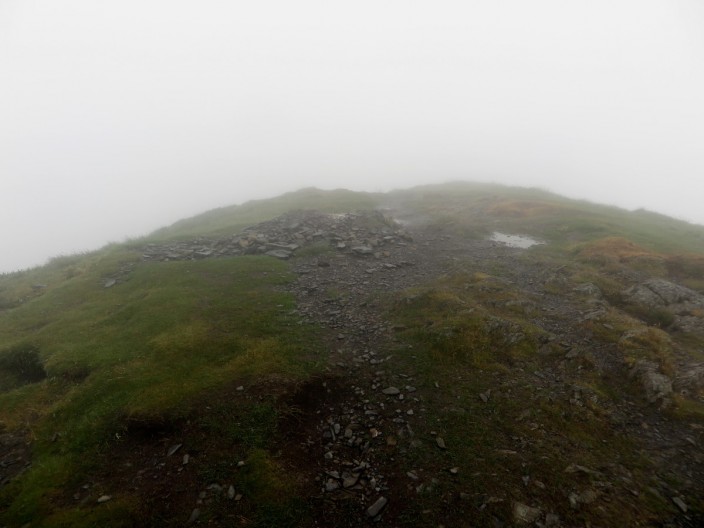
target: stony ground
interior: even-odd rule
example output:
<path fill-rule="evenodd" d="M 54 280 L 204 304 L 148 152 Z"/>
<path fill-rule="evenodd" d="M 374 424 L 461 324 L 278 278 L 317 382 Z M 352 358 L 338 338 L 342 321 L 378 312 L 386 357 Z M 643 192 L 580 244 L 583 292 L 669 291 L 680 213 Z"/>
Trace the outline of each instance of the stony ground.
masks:
<path fill-rule="evenodd" d="M 550 397 L 584 408 L 594 396 L 576 383 L 585 354 L 593 368 L 617 381 L 628 375 L 614 343 L 597 339 L 582 322 L 599 318 L 609 307 L 597 289 L 584 284 L 578 292 L 565 279 L 562 267 L 522 258 L 524 250 L 483 239 L 462 238 L 448 230 L 404 223 L 402 227 L 379 216 L 299 214 L 274 220 L 227 239 L 147 247 L 144 260 L 195 259 L 264 252 L 275 258 L 290 259 L 297 278 L 288 288 L 295 297 L 301 322 L 321 326 L 330 360 L 322 375 L 284 399 L 299 412 L 287 419 L 277 441 L 283 467 L 298 483 L 315 510 L 314 526 L 591 526 L 590 520 L 575 522 L 554 512 L 549 504 L 535 504 L 487 493 L 477 499 L 454 486 L 419 513 L 414 506 L 420 494 L 454 479 L 460 468 L 446 465 L 441 455 L 453 449 L 439 431 L 432 431 L 429 404 L 435 391 L 446 390 L 452 379 L 426 384 L 401 355 L 414 353 L 401 336 L 403 329 L 388 319 L 386 301 L 405 291 L 461 270 L 469 262 L 474 270 L 496 273 L 525 300 L 527 320 L 546 331 L 545 346 L 564 350 L 561 359 L 530 373 L 517 368 L 495 383 L 530 384 Z M 590 486 L 566 495 L 574 508 L 602 501 L 627 501 L 648 492 L 665 499 L 670 507 L 657 522 L 643 522 L 643 526 L 703 526 L 704 494 L 704 431 L 699 424 L 677 421 L 659 407 L 663 400 L 656 397 L 651 402 L 625 392 L 619 401 L 599 402 L 607 410 L 612 427 L 633 440 L 652 465 L 655 485 L 631 481 L 629 470 L 614 464 L 609 475 L 567 459 L 558 471 L 589 476 Z M 206 489 L 189 468 L 190 462 L 229 455 L 235 472 L 241 464 L 225 443 L 204 446 L 196 426 L 171 423 L 172 430 L 132 432 L 133 442 L 112 450 L 105 473 L 59 499 L 71 505 L 94 496 L 97 488 L 113 494 L 120 486 L 143 495 L 145 514 L 155 518 L 153 525 L 201 524 L 200 514 L 217 503 L 217 496 L 244 504 L 248 500 L 215 475 Z M 0 466 L 6 479 L 26 466 L 29 453 L 15 437 L 0 436 Z M 275 387 L 237 388 L 226 398 L 248 402 L 279 390 Z M 246 525 L 246 515 L 234 514 L 207 523 L 213 526 Z M 510 458 L 522 449 L 519 441 L 515 446 L 495 446 Z M 478 403 L 498 397 L 499 390 L 476 394 Z M 501 482 L 486 482 L 487 489 L 501 489 Z M 117 275 L 104 285 L 109 288 L 122 279 Z M 391 210 L 390 214 L 403 220 L 403 213 Z M 419 467 L 437 455 L 438 462 Z M 525 416 L 530 416 L 530 403 L 526 402 Z M 529 476 L 520 477 L 528 487 Z M 493 507 L 501 503 L 500 515 Z"/>
<path fill-rule="evenodd" d="M 429 420 L 424 403 L 437 387 L 418 385 L 415 372 L 406 369 L 394 354 L 397 329 L 381 315 L 380 300 L 439 276 L 456 271 L 460 262 L 472 260 L 477 268 L 495 269 L 498 263 L 504 271 L 503 279 L 519 290 L 538 307 L 531 319 L 551 334 L 550 339 L 565 349 L 566 357 L 578 361 L 580 350 L 589 347 L 590 358 L 599 368 L 621 377 L 626 374 L 613 344 L 596 342 L 578 323 L 599 313 L 607 304 L 596 291 L 585 297 L 568 292 L 548 293 L 544 285 L 560 280 L 560 271 L 518 258 L 522 250 L 487 240 L 468 240 L 434 229 L 407 226 L 409 238 L 385 245 L 381 253 L 363 256 L 345 253 L 297 259 L 293 269 L 299 276 L 292 289 L 304 319 L 327 328 L 331 361 L 328 370 L 334 382 L 313 409 L 318 419 L 303 446 L 316 473 L 309 492 L 320 501 L 319 526 L 403 525 L 404 511 L 425 486 L 431 486 L 440 479 L 451 479 L 456 468 L 445 468 L 434 473 L 415 467 L 407 454 L 414 443 L 438 450 L 451 449 L 440 436 L 419 440 L 416 434 Z M 666 418 L 655 406 L 644 406 L 642 401 L 622 401 L 612 404 L 613 425 L 637 440 L 662 473 L 661 489 L 652 491 L 670 497 L 681 510 L 689 509 L 680 495 L 686 492 L 696 497 L 704 490 L 704 461 L 701 448 L 702 433 L 696 424 L 683 424 Z M 562 362 L 529 377 L 553 396 L 570 398 L 576 406 L 589 396 L 574 388 Z M 570 526 L 569 521 L 520 503 L 514 503 L 511 522 L 549 526 Z M 467 514 L 476 519 L 466 525 L 503 525 L 504 521 L 494 517 L 481 520 L 481 514 L 467 504 Z M 692 516 L 690 503 L 690 515 L 672 515 L 669 521 L 674 526 L 698 526 L 699 519 Z M 668 476 L 675 476 L 685 489 L 672 489 L 666 482 Z M 442 519 L 443 499 L 438 504 L 433 520 Z M 589 497 L 574 497 L 574 501 L 590 501 Z M 629 493 L 639 494 L 634 485 Z"/>

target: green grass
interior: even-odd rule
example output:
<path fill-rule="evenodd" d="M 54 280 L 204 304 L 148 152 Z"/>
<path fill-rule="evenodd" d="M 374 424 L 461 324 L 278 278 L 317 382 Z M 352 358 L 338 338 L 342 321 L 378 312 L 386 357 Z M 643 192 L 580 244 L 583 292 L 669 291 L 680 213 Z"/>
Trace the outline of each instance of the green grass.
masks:
<path fill-rule="evenodd" d="M 104 506 L 78 506 L 66 497 L 99 472 L 112 453 L 138 445 L 137 431 L 190 431 L 196 450 L 214 450 L 210 459 L 198 467 L 198 483 L 230 482 L 246 495 L 237 512 L 251 526 L 296 526 L 312 515 L 275 442 L 290 410 L 280 396 L 285 388 L 306 380 L 324 364 L 316 335 L 293 316 L 294 302 L 280 287 L 292 280 L 287 263 L 264 257 L 223 258 L 193 262 L 141 263 L 142 245 L 203 236 L 225 236 L 293 209 L 345 212 L 388 205 L 462 237 L 480 239 L 495 230 L 532 235 L 548 242 L 516 258 L 546 274 L 545 294 L 562 295 L 583 282 L 597 283 L 614 308 L 603 319 L 582 325 L 600 342 L 616 344 L 625 331 L 648 323 L 666 328 L 671 320 L 665 312 L 623 314 L 619 296 L 633 276 L 662 276 L 704 290 L 704 228 L 644 211 L 633 212 L 565 198 L 540 190 L 457 182 L 393 192 L 387 195 L 307 189 L 278 197 L 210 211 L 162 229 L 145 238 L 83 254 L 55 258 L 45 266 L 0 276 L 0 431 L 22 432 L 32 444 L 32 469 L 0 491 L 0 525 L 125 527 L 145 522 L 143 498 L 125 493 Z M 628 488 L 647 488 L 652 468 L 608 420 L 613 405 L 632 386 L 600 376 L 587 355 L 567 365 L 562 374 L 585 395 L 581 406 L 569 402 L 571 387 L 555 395 L 539 389 L 531 373 L 562 361 L 565 352 L 556 344 L 540 348 L 545 332 L 531 323 L 531 299 L 503 279 L 508 264 L 497 261 L 484 269 L 459 261 L 450 275 L 408 291 L 387 306 L 390 318 L 407 328 L 397 334 L 401 366 L 416 375 L 416 384 L 430 390 L 424 402 L 427 420 L 415 436 L 425 448 L 409 448 L 397 461 L 445 475 L 449 467 L 460 467 L 457 477 L 442 478 L 408 505 L 407 525 L 463 525 L 467 511 L 474 511 L 493 496 L 504 501 L 487 503 L 487 513 L 508 518 L 511 500 L 548 505 L 571 523 L 620 526 L 656 517 L 669 506 L 647 492 L 633 498 Z M 609 473 L 607 481 L 626 482 L 602 510 L 571 510 L 566 494 L 596 485 L 593 478 L 565 473 L 562 467 L 571 462 Z M 625 358 L 649 358 L 671 371 L 673 346 L 698 351 L 702 341 L 675 335 L 672 345 L 654 328 L 615 349 Z M 672 417 L 700 422 L 704 414 L 700 403 L 677 397 Z M 222 501 L 203 511 L 203 523 L 232 514 L 232 503 Z M 300 249 L 301 256 L 328 258 L 335 253 L 326 243 Z M 434 449 L 431 430 L 443 435 L 448 451 Z M 233 391 L 240 384 L 252 390 L 250 399 L 238 399 Z M 345 291 L 331 286 L 325 291 L 330 299 L 345 297 Z M 476 518 L 476 526 L 491 525 L 491 515 Z M 248 463 L 238 470 L 232 453 Z M 116 285 L 105 289 L 106 279 L 117 279 Z M 492 389 L 488 403 L 478 396 Z M 630 475 L 616 474 L 625 466 Z"/>
<path fill-rule="evenodd" d="M 6 505 L 8 522 L 21 524 L 46 518 L 59 523 L 59 517 L 47 516 L 57 506 L 51 501 L 55 491 L 71 484 L 75 474 L 90 470 L 90 463 L 134 422 L 173 422 L 193 413 L 192 402 L 205 393 L 232 383 L 253 384 L 275 375 L 282 383 L 306 378 L 313 370 L 314 350 L 309 347 L 310 332 L 290 318 L 292 297 L 275 289 L 291 279 L 285 264 L 265 256 L 137 265 L 135 253 L 116 250 L 84 266 L 82 273 L 54 283 L 42 294 L 1 315 L 0 326 L 5 348 L 0 353 L 0 369 L 8 365 L 21 373 L 41 362 L 47 378 L 30 375 L 15 383 L 13 389 L 0 393 L 0 419 L 7 428 L 30 430 L 34 441 L 34 467 L 16 484 L 2 491 L 0 503 Z M 270 406 L 254 406 L 244 410 L 240 426 L 231 424 L 233 439 L 250 448 L 265 448 L 264 435 L 275 425 L 277 417 Z M 111 288 L 104 288 L 102 278 L 131 263 L 134 269 Z M 90 526 L 95 520 L 89 516 L 83 525 Z M 119 526 L 119 515 L 111 526 Z"/>

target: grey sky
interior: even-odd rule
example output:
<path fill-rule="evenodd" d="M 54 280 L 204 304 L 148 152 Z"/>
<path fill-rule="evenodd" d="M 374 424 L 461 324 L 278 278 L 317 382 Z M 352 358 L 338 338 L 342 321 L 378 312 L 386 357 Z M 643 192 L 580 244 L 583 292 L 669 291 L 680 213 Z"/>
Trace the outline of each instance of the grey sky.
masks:
<path fill-rule="evenodd" d="M 0 272 L 41 263 L 46 258 L 133 237 L 206 209 L 273 195 L 311 185 L 375 191 L 460 178 L 544 187 L 563 194 L 631 208 L 644 207 L 704 224 L 704 8 L 699 0 L 365 1 L 188 1 L 0 0 Z"/>

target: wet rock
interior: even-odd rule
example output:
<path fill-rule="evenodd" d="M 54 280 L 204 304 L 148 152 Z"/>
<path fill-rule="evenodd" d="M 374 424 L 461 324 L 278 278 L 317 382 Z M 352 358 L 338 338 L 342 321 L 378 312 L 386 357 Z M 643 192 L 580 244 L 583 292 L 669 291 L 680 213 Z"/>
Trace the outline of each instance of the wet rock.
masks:
<path fill-rule="evenodd" d="M 358 482 L 360 478 L 360 474 L 353 474 L 349 476 L 348 476 L 343 479 L 343 488 L 350 488 L 356 485 Z"/>

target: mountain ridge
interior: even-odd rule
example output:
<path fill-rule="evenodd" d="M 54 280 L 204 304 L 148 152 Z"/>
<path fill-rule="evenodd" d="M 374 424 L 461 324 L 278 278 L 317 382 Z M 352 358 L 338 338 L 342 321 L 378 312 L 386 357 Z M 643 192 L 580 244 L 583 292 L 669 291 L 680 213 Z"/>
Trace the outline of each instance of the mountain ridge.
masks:
<path fill-rule="evenodd" d="M 133 526 L 208 525 L 297 526 L 497 526 L 624 526 L 697 526 L 702 519 L 703 342 L 704 227 L 572 200 L 535 190 L 485 185 L 451 184 L 371 195 L 310 189 L 189 219 L 149 236 L 87 255 L 59 259 L 42 268 L 1 277 L 0 395 L 3 475 L 0 502 L 6 526 Z M 547 243 L 520 250 L 489 240 L 494 231 L 538 237 Z"/>

